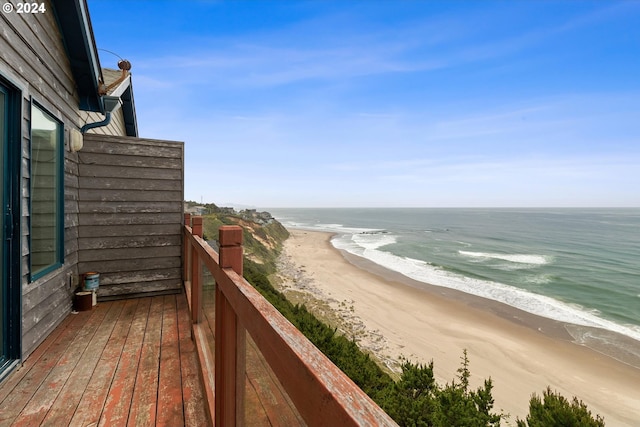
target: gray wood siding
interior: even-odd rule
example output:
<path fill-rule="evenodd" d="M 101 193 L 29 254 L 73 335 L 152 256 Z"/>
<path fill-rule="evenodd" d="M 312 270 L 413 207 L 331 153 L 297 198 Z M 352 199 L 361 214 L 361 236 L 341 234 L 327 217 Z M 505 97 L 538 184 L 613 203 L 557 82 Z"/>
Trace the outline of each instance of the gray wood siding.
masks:
<path fill-rule="evenodd" d="M 84 147 L 78 154 L 79 179 L 78 206 L 78 266 L 80 274 L 92 271 L 100 273 L 99 299 L 141 296 L 149 294 L 181 292 L 181 264 L 183 208 L 183 166 L 184 152 L 183 143 L 133 138 L 85 134 Z"/>
<path fill-rule="evenodd" d="M 57 24 L 52 12 L 41 14 L 0 13 L 0 75 L 20 88 L 22 96 L 22 133 L 21 208 L 22 216 L 21 226 L 22 268 L 22 353 L 24 359 L 49 334 L 70 311 L 73 291 L 72 277 L 77 274 L 77 222 L 77 198 L 78 194 L 77 167 L 77 154 L 68 151 L 70 129 L 78 129 L 79 115 L 76 87 Z M 64 183 L 65 213 L 65 256 L 64 266 L 29 284 L 29 217 L 30 177 L 29 173 L 30 153 L 29 137 L 31 98 L 63 123 L 65 131 L 65 179 Z M 45 0 L 46 11 L 52 11 L 50 2 Z M 9 0 L 14 6 L 17 1 Z"/>

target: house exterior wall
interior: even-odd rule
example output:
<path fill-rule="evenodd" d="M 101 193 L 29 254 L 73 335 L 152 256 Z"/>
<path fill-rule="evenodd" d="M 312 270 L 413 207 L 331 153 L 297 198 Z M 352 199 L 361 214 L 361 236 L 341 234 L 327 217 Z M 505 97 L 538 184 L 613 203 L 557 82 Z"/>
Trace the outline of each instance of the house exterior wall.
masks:
<path fill-rule="evenodd" d="M 93 271 L 100 273 L 99 299 L 132 297 L 144 295 L 181 292 L 182 281 L 181 276 L 183 205 L 183 179 L 184 145 L 179 142 L 85 134 L 84 147 L 79 153 L 79 225 L 78 230 L 79 270 L 81 274 Z"/>
<path fill-rule="evenodd" d="M 47 13 L 33 14 L 1 13 L 0 21 L 0 75 L 20 90 L 22 99 L 22 121 L 21 125 L 22 141 L 21 201 L 22 289 L 22 353 L 24 359 L 48 335 L 71 310 L 72 281 L 77 272 L 77 243 L 78 203 L 77 154 L 69 151 L 70 132 L 79 128 L 78 98 L 70 66 L 50 2 L 44 1 Z M 29 283 L 29 259 L 30 139 L 31 100 L 38 103 L 63 124 L 65 148 L 64 153 L 64 265 L 33 282 Z"/>
<path fill-rule="evenodd" d="M 12 206 L 20 211 L 20 284 L 12 282 L 11 289 L 20 288 L 20 350 L 23 361 L 71 311 L 73 295 L 80 282 L 80 274 L 92 270 L 101 272 L 99 297 L 129 296 L 180 291 L 184 144 L 123 137 L 127 134 L 122 108 L 114 113 L 110 125 L 92 130 L 95 134 L 84 134 L 84 148 L 79 153 L 70 150 L 72 136 L 83 138 L 79 133 L 82 124 L 104 120 L 104 115 L 79 111 L 80 96 L 58 23 L 50 0 L 44 0 L 46 12 L 35 14 L 0 13 L 0 80 L 21 99 L 19 115 L 20 139 L 20 159 L 14 157 L 15 164 L 20 161 L 19 206 Z M 31 130 L 32 103 L 36 104 L 62 124 L 64 143 L 64 196 L 63 229 L 63 264 L 32 281 L 30 272 Z M 111 138 L 105 134 L 120 135 Z"/>

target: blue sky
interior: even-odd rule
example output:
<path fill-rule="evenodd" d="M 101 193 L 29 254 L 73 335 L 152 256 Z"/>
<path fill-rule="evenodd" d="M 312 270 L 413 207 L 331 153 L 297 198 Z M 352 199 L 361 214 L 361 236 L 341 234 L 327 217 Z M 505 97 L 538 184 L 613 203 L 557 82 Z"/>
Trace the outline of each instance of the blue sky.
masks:
<path fill-rule="evenodd" d="M 88 0 L 97 45 L 131 61 L 139 128 L 142 137 L 185 141 L 185 198 L 224 205 L 232 203 L 262 207 L 447 207 L 640 206 L 640 2 L 578 1 L 283 1 L 136 1 Z M 100 50 L 102 67 L 116 68 L 118 57 Z"/>

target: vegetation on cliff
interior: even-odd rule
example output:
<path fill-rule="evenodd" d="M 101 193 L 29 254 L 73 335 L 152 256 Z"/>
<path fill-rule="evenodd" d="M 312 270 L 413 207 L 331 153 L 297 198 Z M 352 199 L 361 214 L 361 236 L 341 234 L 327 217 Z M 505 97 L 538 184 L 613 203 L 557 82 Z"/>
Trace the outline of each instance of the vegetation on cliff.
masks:
<path fill-rule="evenodd" d="M 457 377 L 445 385 L 440 385 L 434 380 L 433 363 L 425 365 L 404 361 L 400 379 L 395 381 L 366 353 L 361 351 L 355 341 L 347 338 L 309 312 L 305 305 L 293 304 L 280 292 L 272 286 L 268 277 L 276 272 L 276 260 L 282 248 L 282 243 L 290 233 L 268 213 L 251 210 L 236 211 L 230 208 L 221 208 L 210 204 L 200 206 L 202 210 L 205 239 L 216 239 L 220 225 L 240 225 L 243 229 L 245 255 L 244 276 L 255 288 L 401 426 L 499 426 L 505 416 L 493 411 L 492 379 L 485 380 L 483 385 L 474 390 L 470 388 L 469 379 L 471 375 L 466 350 L 462 355 Z M 530 411 L 525 420 L 516 419 L 518 427 L 551 426 L 604 426 L 604 421 L 598 415 L 594 418 L 583 403 L 574 398 L 571 402 L 548 388 L 543 394 L 543 399 L 533 394 L 530 403 Z"/>
<path fill-rule="evenodd" d="M 217 239 L 219 227 L 223 225 L 239 225 L 244 229 L 243 238 L 244 253 L 246 258 L 253 262 L 264 266 L 263 272 L 267 275 L 273 274 L 276 270 L 275 262 L 282 248 L 282 242 L 289 237 L 288 231 L 267 212 L 261 212 L 251 209 L 238 211 L 228 207 L 219 207 L 214 204 L 197 204 L 193 202 L 186 202 L 187 209 L 203 217 L 203 231 L 205 240 L 212 241 Z"/>

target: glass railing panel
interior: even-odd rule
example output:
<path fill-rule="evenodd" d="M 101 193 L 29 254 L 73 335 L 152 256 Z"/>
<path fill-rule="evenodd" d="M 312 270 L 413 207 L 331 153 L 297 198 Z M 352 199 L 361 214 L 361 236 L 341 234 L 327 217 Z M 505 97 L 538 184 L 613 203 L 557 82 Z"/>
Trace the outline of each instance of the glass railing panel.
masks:
<path fill-rule="evenodd" d="M 284 426 L 307 426 L 286 392 L 248 332 L 246 338 L 246 377 L 244 399 L 245 426 L 252 426 L 277 425 Z"/>
<path fill-rule="evenodd" d="M 208 327 L 207 336 L 209 337 L 208 342 L 212 355 L 215 350 L 213 339 L 215 330 L 215 280 L 211 273 L 202 262 L 202 323 Z"/>

